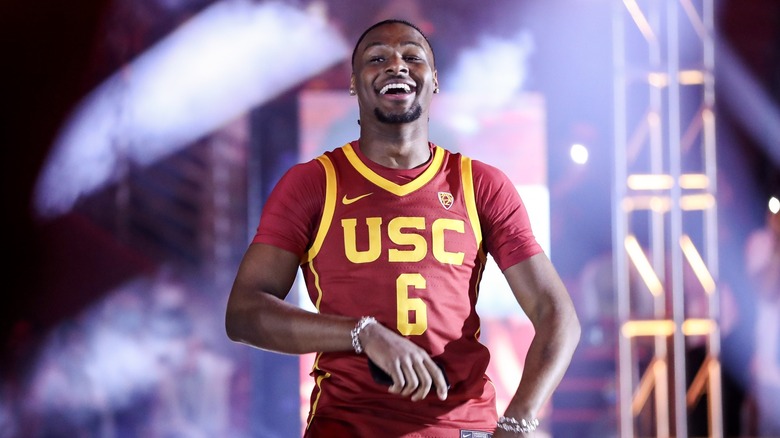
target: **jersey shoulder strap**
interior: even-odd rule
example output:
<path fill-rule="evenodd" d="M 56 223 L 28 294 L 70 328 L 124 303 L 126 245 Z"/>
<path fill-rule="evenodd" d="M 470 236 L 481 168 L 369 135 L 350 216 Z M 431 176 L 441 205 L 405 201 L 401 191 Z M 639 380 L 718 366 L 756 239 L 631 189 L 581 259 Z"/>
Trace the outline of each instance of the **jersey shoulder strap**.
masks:
<path fill-rule="evenodd" d="M 337 193 L 337 180 L 334 166 L 330 158 L 325 154 L 316 158 L 324 168 L 326 177 L 325 186 L 325 200 L 322 214 L 315 238 L 311 246 L 304 256 L 301 264 L 305 264 L 311 261 L 318 253 L 330 227 L 335 210 Z"/>
<path fill-rule="evenodd" d="M 468 157 L 462 155 L 460 160 L 462 185 L 465 205 L 471 226 L 476 240 L 479 256 L 484 261 L 485 255 L 482 243 L 482 239 L 481 226 L 477 206 L 473 175 L 472 160 Z"/>

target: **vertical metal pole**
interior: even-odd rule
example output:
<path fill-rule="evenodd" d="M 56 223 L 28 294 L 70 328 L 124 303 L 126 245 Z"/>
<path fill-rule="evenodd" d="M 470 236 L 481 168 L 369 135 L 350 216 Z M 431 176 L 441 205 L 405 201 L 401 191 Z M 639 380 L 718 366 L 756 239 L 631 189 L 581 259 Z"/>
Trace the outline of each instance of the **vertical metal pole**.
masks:
<path fill-rule="evenodd" d="M 670 436 L 669 394 L 669 366 L 668 337 L 662 334 L 654 337 L 655 358 L 664 364 L 655 374 L 655 419 L 657 436 L 666 438 Z M 650 97 L 649 114 L 650 142 L 649 146 L 651 174 L 659 175 L 664 173 L 665 144 L 664 127 L 666 121 L 663 117 L 664 110 L 663 87 L 646 80 Z M 651 217 L 650 244 L 654 270 L 662 282 L 665 281 L 666 261 L 665 213 L 652 208 L 649 212 Z M 665 11 L 663 3 L 652 1 L 647 6 L 650 25 L 654 31 L 655 38 L 649 41 L 649 71 L 655 73 L 663 71 L 662 25 Z M 654 319 L 667 319 L 667 297 L 664 293 L 654 297 Z"/>
<path fill-rule="evenodd" d="M 613 67 L 614 73 L 613 88 L 614 110 L 614 143 L 612 213 L 613 235 L 613 254 L 616 297 L 618 341 L 618 392 L 619 436 L 625 438 L 633 438 L 633 415 L 631 407 L 632 395 L 632 374 L 631 341 L 620 330 L 629 317 L 630 313 L 628 267 L 624 245 L 627 230 L 626 217 L 622 205 L 626 192 L 627 173 L 626 168 L 626 119 L 626 78 L 624 8 L 620 1 L 614 1 L 612 10 L 613 40 Z"/>
<path fill-rule="evenodd" d="M 704 74 L 703 107 L 703 133 L 704 172 L 709 182 L 707 191 L 715 200 L 717 191 L 717 171 L 715 125 L 715 26 L 713 0 L 703 0 L 702 17 L 706 32 L 703 38 L 703 68 Z M 709 357 L 713 359 L 709 374 L 709 405 L 710 433 L 713 438 L 723 438 L 722 388 L 720 358 L 721 354 L 720 334 L 720 288 L 716 287 L 716 291 L 710 295 L 709 315 L 717 329 L 709 333 Z M 717 204 L 704 212 L 705 261 L 717 284 L 719 276 Z"/>
<path fill-rule="evenodd" d="M 682 154 L 680 143 L 680 113 L 679 66 L 678 0 L 667 0 L 667 37 L 668 115 L 668 141 L 670 174 L 675 182 L 671 190 L 670 233 L 671 282 L 672 316 L 676 328 L 673 335 L 673 369 L 674 385 L 673 390 L 675 429 L 676 437 L 687 437 L 687 410 L 686 397 L 687 389 L 685 361 L 686 357 L 685 338 L 681 328 L 685 319 L 683 276 L 683 262 L 681 249 L 678 243 L 682 235 L 681 187 L 679 183 L 682 172 L 681 160 Z"/>

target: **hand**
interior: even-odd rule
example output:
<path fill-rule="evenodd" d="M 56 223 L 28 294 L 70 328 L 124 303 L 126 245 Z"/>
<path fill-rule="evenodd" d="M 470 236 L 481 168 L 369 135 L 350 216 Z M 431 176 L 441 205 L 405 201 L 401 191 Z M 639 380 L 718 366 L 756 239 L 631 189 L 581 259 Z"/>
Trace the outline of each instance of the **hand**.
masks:
<path fill-rule="evenodd" d="M 378 323 L 369 325 L 361 331 L 360 336 L 365 353 L 374 363 L 391 377 L 393 382 L 387 391 L 406 397 L 410 397 L 412 401 L 418 401 L 424 399 L 433 387 L 435 387 L 438 398 L 445 401 L 447 394 L 447 385 L 446 380 L 442 372 L 427 352 L 412 342 Z"/>

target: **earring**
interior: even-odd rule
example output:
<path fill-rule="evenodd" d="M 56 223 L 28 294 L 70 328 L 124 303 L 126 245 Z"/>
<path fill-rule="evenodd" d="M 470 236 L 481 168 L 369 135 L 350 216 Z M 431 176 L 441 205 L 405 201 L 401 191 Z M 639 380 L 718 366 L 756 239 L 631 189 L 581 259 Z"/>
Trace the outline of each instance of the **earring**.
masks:
<path fill-rule="evenodd" d="M 352 96 L 355 96 L 356 94 L 356 93 L 355 89 L 350 88 L 349 90 L 349 94 Z"/>
<path fill-rule="evenodd" d="M 439 92 L 440 91 L 438 87 L 436 87 L 433 91 L 434 94 L 438 94 Z"/>

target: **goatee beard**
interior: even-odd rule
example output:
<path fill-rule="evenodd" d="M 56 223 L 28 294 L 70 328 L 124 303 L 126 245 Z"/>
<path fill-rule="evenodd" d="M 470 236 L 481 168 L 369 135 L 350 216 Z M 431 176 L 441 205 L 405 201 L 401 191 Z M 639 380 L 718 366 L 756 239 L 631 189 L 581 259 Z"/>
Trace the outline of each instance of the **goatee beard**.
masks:
<path fill-rule="evenodd" d="M 375 115 L 380 122 L 391 124 L 399 124 L 413 122 L 420 118 L 422 113 L 422 109 L 420 105 L 416 104 L 407 112 L 399 114 L 383 113 L 376 107 L 374 111 Z"/>

